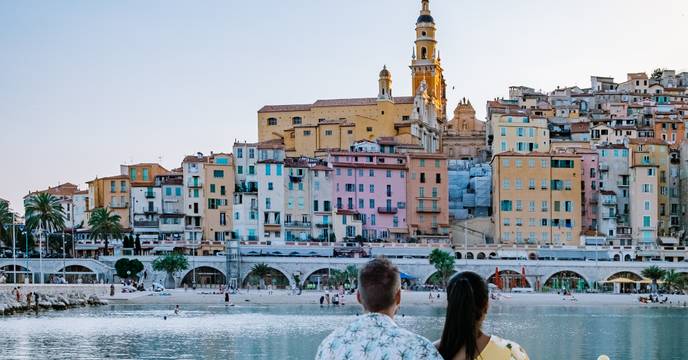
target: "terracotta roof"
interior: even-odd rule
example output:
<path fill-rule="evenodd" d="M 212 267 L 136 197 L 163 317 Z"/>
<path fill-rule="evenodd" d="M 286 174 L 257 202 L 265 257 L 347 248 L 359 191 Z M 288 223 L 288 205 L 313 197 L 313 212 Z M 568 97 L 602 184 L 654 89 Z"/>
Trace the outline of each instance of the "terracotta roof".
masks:
<path fill-rule="evenodd" d="M 368 106 L 377 104 L 378 100 L 377 98 L 350 98 L 346 99 L 323 99 L 315 101 L 313 104 L 302 104 L 280 105 L 267 105 L 258 110 L 259 113 L 276 112 L 308 111 L 316 107 L 327 107 L 350 106 Z M 394 97 L 393 99 L 395 104 L 412 104 L 414 100 L 414 97 Z"/>
<path fill-rule="evenodd" d="M 78 186 L 74 184 L 68 182 L 68 183 L 61 184 L 55 187 L 49 187 L 48 189 L 31 192 L 26 196 L 42 193 L 47 193 L 52 195 L 61 196 L 67 196 L 72 195 L 78 191 Z"/>
<path fill-rule="evenodd" d="M 185 156 L 182 162 L 183 163 L 187 163 L 207 162 L 208 158 L 207 156 L 200 156 L 200 157 L 196 155 L 187 155 L 189 156 Z"/>
<path fill-rule="evenodd" d="M 86 195 L 90 192 L 87 190 L 80 190 L 82 191 L 78 191 L 73 194 L 77 195 Z"/>
<path fill-rule="evenodd" d="M 571 126 L 571 133 L 588 133 L 590 129 L 590 125 L 589 122 L 580 122 L 576 123 L 572 123 Z"/>
<path fill-rule="evenodd" d="M 91 183 L 96 181 L 97 180 L 128 180 L 130 176 L 126 175 L 115 175 L 117 176 L 112 176 L 100 178 L 96 178 L 92 180 L 87 182 L 87 183 Z"/>
<path fill-rule="evenodd" d="M 258 149 L 280 149 L 284 148 L 284 145 L 281 139 L 271 139 L 273 140 L 268 140 L 261 142 L 258 143 L 257 146 Z"/>
<path fill-rule="evenodd" d="M 656 138 L 632 138 L 628 141 L 632 144 L 644 144 L 663 145 L 667 145 L 667 143 L 663 140 Z"/>
<path fill-rule="evenodd" d="M 597 146 L 598 149 L 626 149 L 626 146 L 623 144 L 602 144 Z"/>
<path fill-rule="evenodd" d="M 311 104 L 294 104 L 290 105 L 267 105 L 258 110 L 258 113 L 277 112 L 281 112 L 304 111 L 309 111 L 311 108 Z"/>

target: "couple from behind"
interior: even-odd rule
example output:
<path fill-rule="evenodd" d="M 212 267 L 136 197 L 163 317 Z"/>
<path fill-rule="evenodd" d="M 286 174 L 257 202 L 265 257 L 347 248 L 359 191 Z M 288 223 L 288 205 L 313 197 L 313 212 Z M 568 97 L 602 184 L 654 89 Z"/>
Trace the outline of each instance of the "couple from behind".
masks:
<path fill-rule="evenodd" d="M 385 359 L 476 360 L 527 360 L 528 356 L 518 344 L 497 337 L 484 334 L 480 329 L 487 313 L 489 296 L 486 282 L 478 275 L 471 272 L 464 272 L 454 276 L 450 281 L 447 290 L 448 304 L 444 330 L 441 339 L 434 344 L 425 338 L 397 326 L 393 319 L 401 303 L 401 288 L 399 270 L 388 259 L 378 258 L 367 263 L 359 272 L 359 288 L 357 298 L 364 308 L 365 313 L 347 326 L 336 330 L 323 340 L 316 355 L 316 360 L 365 359 Z"/>

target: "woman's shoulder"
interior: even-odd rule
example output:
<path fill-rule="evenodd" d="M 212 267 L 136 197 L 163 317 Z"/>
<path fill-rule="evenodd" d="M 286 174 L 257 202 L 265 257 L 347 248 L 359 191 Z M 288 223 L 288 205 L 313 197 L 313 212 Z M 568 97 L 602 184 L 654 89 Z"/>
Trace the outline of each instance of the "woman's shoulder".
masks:
<path fill-rule="evenodd" d="M 530 360 L 525 350 L 516 342 L 498 337 L 499 336 L 492 335 L 489 343 L 482 355 L 489 359 L 490 357 L 490 352 L 495 352 L 495 355 L 500 354 L 511 356 L 507 359 L 512 360 Z"/>

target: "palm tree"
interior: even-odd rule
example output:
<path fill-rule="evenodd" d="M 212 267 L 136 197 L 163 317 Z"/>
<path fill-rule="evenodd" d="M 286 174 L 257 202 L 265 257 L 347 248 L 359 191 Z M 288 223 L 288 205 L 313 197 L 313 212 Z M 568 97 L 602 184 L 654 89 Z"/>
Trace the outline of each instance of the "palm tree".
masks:
<path fill-rule="evenodd" d="M 675 289 L 676 290 L 680 290 L 683 288 L 685 281 L 683 274 L 677 272 L 673 269 L 665 272 L 664 277 L 663 275 L 664 284 L 668 291 L 670 292 Z"/>
<path fill-rule="evenodd" d="M 258 277 L 259 277 L 260 284 L 260 288 L 265 288 L 265 277 L 271 272 L 271 268 L 266 264 L 264 263 L 260 263 L 254 265 L 251 270 L 251 273 Z"/>
<path fill-rule="evenodd" d="M 46 234 L 60 230 L 64 228 L 65 215 L 64 210 L 57 197 L 47 193 L 39 193 L 33 195 L 26 200 L 25 205 L 25 210 L 26 226 L 32 230 L 38 230 L 42 237 Z M 47 244 L 47 236 L 45 240 Z"/>
<path fill-rule="evenodd" d="M 663 277 L 665 275 L 666 271 L 654 265 L 642 270 L 641 275 L 644 277 L 652 280 L 652 292 L 657 292 L 657 281 Z"/>
<path fill-rule="evenodd" d="M 109 240 L 113 238 L 117 238 L 121 237 L 122 231 L 122 227 L 120 223 L 121 218 L 118 214 L 113 214 L 112 211 L 106 208 L 98 208 L 93 211 L 88 222 L 90 229 L 90 239 L 99 239 L 104 240 L 104 255 L 108 256 L 108 250 Z"/>
<path fill-rule="evenodd" d="M 442 285 L 446 288 L 448 279 L 454 272 L 454 267 L 455 259 L 453 255 L 445 251 L 438 249 L 433 249 L 428 258 L 429 263 L 435 267 L 442 281 Z"/>
<path fill-rule="evenodd" d="M 7 238 L 8 233 L 5 229 L 5 226 L 11 225 L 13 221 L 13 215 L 9 208 L 9 203 L 0 200 L 0 239 Z"/>
<path fill-rule="evenodd" d="M 351 288 L 355 288 L 354 284 L 358 276 L 358 269 L 355 265 L 351 264 L 347 266 L 345 271 L 350 284 Z"/>

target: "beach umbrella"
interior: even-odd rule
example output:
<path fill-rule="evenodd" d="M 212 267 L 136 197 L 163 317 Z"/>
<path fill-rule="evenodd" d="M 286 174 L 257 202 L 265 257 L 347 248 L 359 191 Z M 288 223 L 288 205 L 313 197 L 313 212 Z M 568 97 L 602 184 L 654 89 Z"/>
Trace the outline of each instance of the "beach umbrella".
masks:
<path fill-rule="evenodd" d="M 526 286 L 527 288 L 526 276 L 525 272 L 525 268 L 526 267 L 522 266 L 521 273 L 522 277 L 521 278 L 521 287 L 525 288 Z"/>

